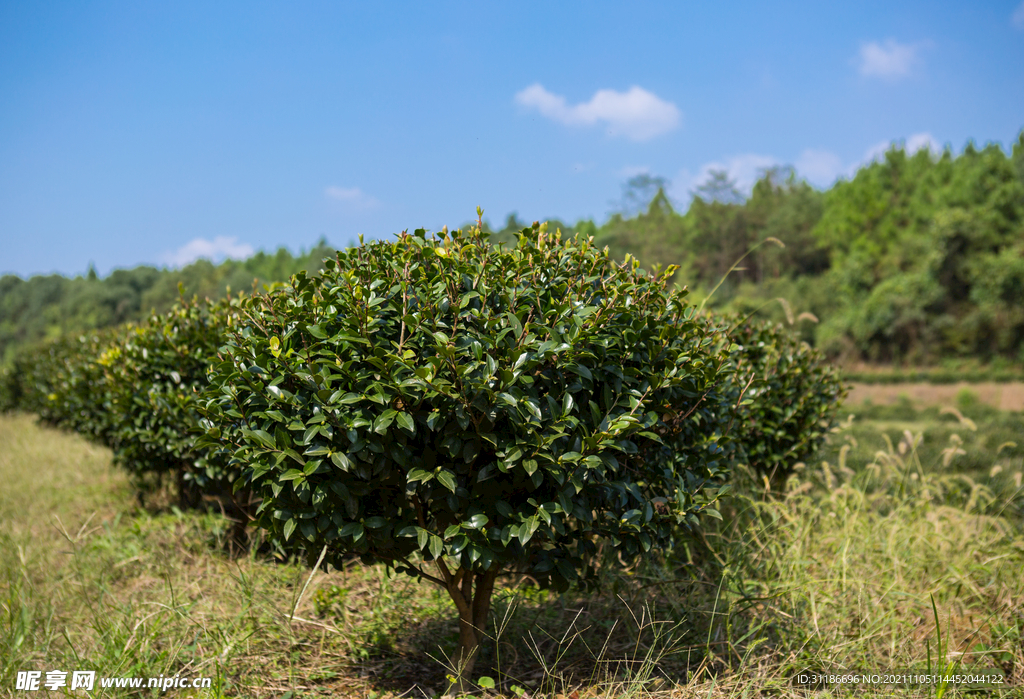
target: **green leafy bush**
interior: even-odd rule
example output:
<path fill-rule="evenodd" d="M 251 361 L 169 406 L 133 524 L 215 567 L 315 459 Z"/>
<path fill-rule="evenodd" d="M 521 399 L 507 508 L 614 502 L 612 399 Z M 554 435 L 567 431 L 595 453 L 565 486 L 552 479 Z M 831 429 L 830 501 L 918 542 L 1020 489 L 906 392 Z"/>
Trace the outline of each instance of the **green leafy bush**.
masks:
<path fill-rule="evenodd" d="M 795 464 L 809 457 L 821 444 L 835 423 L 837 412 L 848 391 L 835 367 L 828 363 L 822 354 L 797 338 L 783 325 L 771 322 L 734 318 L 728 336 L 731 342 L 730 361 L 735 370 L 730 378 L 731 394 L 734 398 L 732 438 L 736 459 L 750 465 L 758 475 L 776 482 L 784 482 Z"/>
<path fill-rule="evenodd" d="M 177 479 L 182 505 L 194 505 L 202 492 L 213 495 L 230 492 L 230 484 L 237 472 L 228 466 L 229 455 L 222 451 L 196 448 L 196 436 L 206 430 L 199 425 L 198 395 L 207 385 L 207 373 L 229 326 L 233 321 L 237 299 L 215 302 L 183 299 L 166 314 L 152 316 L 146 323 L 129 328 L 121 342 L 109 348 L 98 361 L 104 366 L 111 392 L 110 407 L 116 421 L 115 435 L 111 442 L 116 462 L 134 476 L 169 473 Z"/>
<path fill-rule="evenodd" d="M 297 274 L 289 285 L 240 301 L 239 325 L 231 330 L 223 362 L 214 365 L 206 414 L 212 425 L 207 442 L 235 446 L 235 459 L 245 465 L 243 482 L 263 498 L 258 522 L 280 537 L 337 566 L 352 552 L 441 585 L 456 603 L 460 619 L 459 677 L 468 677 L 482 636 L 495 580 L 501 572 L 520 571 L 558 589 L 585 578 L 599 539 L 608 541 L 625 560 L 671 544 L 681 522 L 691 524 L 715 501 L 714 486 L 727 469 L 721 438 L 723 357 L 717 353 L 719 330 L 665 286 L 674 269 L 648 277 L 633 260 L 618 266 L 586 239 L 564 241 L 537 226 L 523 230 L 515 247 L 492 246 L 479 228 L 436 237 L 421 231 L 343 251 L 318 278 Z"/>
<path fill-rule="evenodd" d="M 97 442 L 109 445 L 113 437 L 114 422 L 109 407 L 109 389 L 103 369 L 97 358 L 110 345 L 116 343 L 116 331 L 108 330 L 79 335 L 62 337 L 45 344 L 20 353 L 13 365 L 19 384 L 16 408 L 36 413 L 44 423 L 78 432 Z"/>
<path fill-rule="evenodd" d="M 34 412 L 47 424 L 73 430 L 113 450 L 114 462 L 130 473 L 141 489 L 150 476 L 170 474 L 177 479 L 182 505 L 195 505 L 202 494 L 219 496 L 243 522 L 248 501 L 244 496 L 231 498 L 231 482 L 238 471 L 229 465 L 230 452 L 196 448 L 196 437 L 207 429 L 200 426 L 196 405 L 199 392 L 207 385 L 207 373 L 232 319 L 237 300 L 214 302 L 182 299 L 169 313 L 152 316 L 146 323 L 57 339 L 32 350 L 19 353 L 0 381 L 0 407 Z"/>
<path fill-rule="evenodd" d="M 26 368 L 24 360 L 20 355 L 16 355 L 14 359 L 10 364 L 0 367 L 0 413 L 6 413 L 23 409 L 25 388 L 24 377 Z"/>

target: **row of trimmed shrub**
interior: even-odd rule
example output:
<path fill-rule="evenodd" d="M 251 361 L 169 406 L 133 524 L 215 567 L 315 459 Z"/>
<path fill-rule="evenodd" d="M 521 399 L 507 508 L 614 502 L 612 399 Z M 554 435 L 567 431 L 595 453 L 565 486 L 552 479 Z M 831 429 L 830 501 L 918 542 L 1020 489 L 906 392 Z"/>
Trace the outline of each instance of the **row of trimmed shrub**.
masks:
<path fill-rule="evenodd" d="M 151 316 L 147 321 L 77 336 L 63 337 L 20 353 L 0 374 L 0 411 L 18 410 L 36 414 L 44 424 L 73 431 L 112 449 L 114 463 L 127 471 L 142 493 L 171 476 L 177 483 L 181 506 L 197 506 L 203 494 L 222 496 L 230 493 L 239 469 L 229 466 L 227 455 L 220 450 L 196 447 L 196 437 L 203 432 L 197 407 L 200 394 L 208 387 L 208 370 L 237 315 L 238 298 L 215 302 L 182 299 L 169 313 Z"/>
<path fill-rule="evenodd" d="M 422 230 L 340 252 L 318 277 L 301 273 L 265 293 L 217 303 L 189 301 L 141 325 L 55 342 L 17 359 L 0 380 L 0 408 L 34 411 L 47 423 L 70 428 L 110 447 L 117 462 L 141 482 L 154 475 L 176 474 L 183 505 L 233 490 L 240 525 L 253 517 L 278 545 L 334 566 L 353 554 L 445 587 L 459 612 L 459 646 L 452 658 L 463 690 L 484 637 L 495 581 L 502 572 L 528 574 L 537 584 L 560 589 L 593 581 L 601 541 L 623 562 L 671 545 L 682 533 L 700 527 L 700 515 L 722 516 L 716 508 L 734 468 L 744 462 L 767 481 L 781 479 L 827 435 L 845 388 L 823 358 L 776 325 L 703 314 L 667 285 L 675 269 L 647 274 L 630 258 L 618 265 L 584 238 L 564 240 L 539 226 L 522 231 L 515 247 L 491 245 L 484 230 L 429 235 Z"/>
<path fill-rule="evenodd" d="M 560 294 L 589 293 L 596 285 L 630 284 L 633 294 L 649 293 L 652 281 L 632 265 L 617 265 L 575 241 L 557 242 L 527 228 L 518 248 L 497 257 L 488 250 L 462 251 L 471 246 L 487 247 L 479 238 L 455 232 L 443 240 L 404 235 L 395 243 L 376 242 L 339 253 L 322 276 L 299 275 L 266 293 L 214 302 L 183 299 L 174 309 L 140 324 L 56 340 L 19 355 L 0 375 L 0 410 L 35 412 L 43 422 L 77 432 L 112 449 L 114 460 L 140 483 L 169 475 L 177 481 L 182 505 L 196 505 L 207 495 L 223 499 L 236 489 L 235 501 L 253 502 L 246 489 L 255 483 L 260 498 L 290 503 L 286 509 L 263 506 L 261 524 L 287 537 L 310 520 L 288 519 L 318 494 L 299 490 L 295 483 L 316 483 L 309 475 L 350 462 L 344 449 L 357 443 L 329 424 L 328 409 L 367 416 L 348 430 L 376 435 L 389 409 L 396 423 L 382 432 L 415 434 L 412 410 L 393 410 L 401 379 L 423 382 L 422 370 L 437 378 L 452 365 L 461 367 L 486 344 L 478 363 L 515 364 L 517 356 L 501 355 L 499 331 L 531 339 L 523 324 L 552 329 L 510 306 L 500 318 L 504 327 L 480 327 L 461 337 L 457 326 L 442 343 L 414 323 L 413 312 L 391 314 L 392 332 L 420 355 L 384 359 L 392 347 L 366 345 L 353 314 L 360 308 L 373 313 L 418 298 L 425 312 L 433 293 L 407 274 L 410 262 L 451 284 L 462 285 L 457 257 L 474 258 L 462 266 L 482 277 L 485 264 L 520 265 L 518 288 L 538 306 L 556 303 L 543 295 L 554 281 L 536 277 L 538 265 L 590 264 L 593 278 L 580 285 L 567 273 Z M 637 438 L 646 459 L 663 458 L 683 465 L 679 472 L 704 481 L 678 489 L 692 499 L 690 516 L 713 502 L 698 496 L 702 488 L 721 485 L 733 465 L 746 462 L 765 478 L 781 479 L 823 441 L 845 391 L 835 371 L 818 354 L 779 325 L 746 319 L 710 317 L 674 298 L 686 331 L 679 336 L 698 379 L 678 386 L 671 402 L 650 411 L 645 425 L 622 424 L 623 434 L 647 433 L 652 439 Z M 605 361 L 625 362 L 615 369 L 593 365 L 571 370 L 589 404 L 609 414 L 619 410 L 606 392 L 623 381 L 622 372 L 645 367 L 627 348 L 611 351 Z M 529 371 L 540 377 L 550 369 L 552 383 L 537 394 L 559 391 L 557 411 L 540 400 L 536 406 L 546 421 L 563 408 L 567 386 L 555 346 L 540 338 L 512 352 L 530 353 Z M 349 514 L 371 512 L 355 501 L 376 498 L 374 480 L 383 472 L 370 457 L 351 483 L 328 494 L 344 513 L 335 534 L 353 521 Z M 482 298 L 469 279 L 469 289 L 441 290 L 440 296 L 455 294 L 451 307 L 436 308 L 431 327 L 452 327 L 479 305 L 501 301 Z M 444 458 L 455 460 L 498 447 L 466 439 L 467 426 L 453 423 Z M 627 334 L 638 324 L 625 304 L 616 310 Z M 572 352 L 574 329 L 561 327 L 563 344 Z M 386 399 L 367 397 L 366 391 L 379 389 Z M 435 406 L 457 407 L 450 399 L 438 400 Z M 443 421 L 469 419 L 454 412 Z M 417 368 L 407 372 L 392 361 Z M 313 443 L 325 452 L 309 454 Z"/>

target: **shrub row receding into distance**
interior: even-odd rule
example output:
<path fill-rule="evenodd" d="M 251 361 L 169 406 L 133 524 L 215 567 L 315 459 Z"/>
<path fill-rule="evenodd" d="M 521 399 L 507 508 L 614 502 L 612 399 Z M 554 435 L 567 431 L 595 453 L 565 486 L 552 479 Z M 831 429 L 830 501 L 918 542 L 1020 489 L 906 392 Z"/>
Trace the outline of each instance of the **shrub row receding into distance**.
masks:
<path fill-rule="evenodd" d="M 745 461 L 765 476 L 781 477 L 815 448 L 829 428 L 843 387 L 816 352 L 792 339 L 780 326 L 706 316 L 686 302 L 686 291 L 666 288 L 674 269 L 646 275 L 634 259 L 618 265 L 583 236 L 566 240 L 537 225 L 520 233 L 517 246 L 493 246 L 480 228 L 433 235 L 421 231 L 339 252 L 319 276 L 298 275 L 264 293 L 213 303 L 183 302 L 170 313 L 106 334 L 59 341 L 17 359 L 0 380 L 0 407 L 29 410 L 111 446 L 118 462 L 136 476 L 172 471 L 201 492 L 218 492 L 228 483 L 256 497 L 258 523 L 285 545 L 338 566 L 352 552 L 444 587 L 459 610 L 460 644 L 454 659 L 461 682 L 470 675 L 498 575 L 524 573 L 555 589 L 589 581 L 598 542 L 607 542 L 623 561 L 663 547 L 711 514 L 734 465 Z"/>
<path fill-rule="evenodd" d="M 823 442 L 849 389 L 841 381 L 838 368 L 822 360 L 821 355 L 779 323 L 729 319 L 730 327 L 727 333 L 731 348 L 730 360 L 735 369 L 730 385 L 734 414 L 729 418 L 739 425 L 734 443 L 737 449 L 735 461 L 750 465 L 757 475 L 774 483 L 784 483 L 795 465 L 813 453 Z"/>
<path fill-rule="evenodd" d="M 228 455 L 220 451 L 196 448 L 196 435 L 202 432 L 196 410 L 198 394 L 207 386 L 207 370 L 234 317 L 237 298 L 214 303 L 183 299 L 168 314 L 152 316 L 146 323 L 73 337 L 65 337 L 19 354 L 0 378 L 0 409 L 35 412 L 44 423 L 73 430 L 111 449 L 116 464 L 126 469 L 142 492 L 152 486 L 154 481 L 169 476 L 177 481 L 182 506 L 196 504 L 201 493 L 228 494 L 237 469 L 228 469 Z"/>

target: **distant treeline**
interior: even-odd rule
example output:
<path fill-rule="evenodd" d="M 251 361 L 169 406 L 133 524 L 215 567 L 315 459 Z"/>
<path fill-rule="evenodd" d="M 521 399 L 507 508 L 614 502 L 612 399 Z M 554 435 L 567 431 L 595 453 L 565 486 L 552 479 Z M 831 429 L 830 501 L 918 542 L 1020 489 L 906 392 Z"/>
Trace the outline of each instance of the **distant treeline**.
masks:
<path fill-rule="evenodd" d="M 625 199 L 635 201 L 643 191 L 655 191 L 644 212 L 634 216 L 616 215 L 600 228 L 585 220 L 571 228 L 593 236 L 620 257 L 630 252 L 646 266 L 679 264 L 676 280 L 704 296 L 726 277 L 708 304 L 743 313 L 757 312 L 797 322 L 804 338 L 844 362 L 872 362 L 920 365 L 969 358 L 993 365 L 1024 362 L 1024 133 L 1020 135 L 1009 157 L 997 144 L 980 149 L 969 144 L 959 156 L 922 150 L 910 155 L 898 146 L 823 193 L 795 177 L 792 169 L 778 168 L 765 172 L 747 199 L 741 196 L 723 173 L 713 173 L 684 214 L 676 213 L 656 178 L 643 177 L 632 180 Z M 731 273 L 735 262 L 753 250 Z"/>
<path fill-rule="evenodd" d="M 663 180 L 645 174 L 631 179 L 625 189 L 622 210 L 600 226 L 590 219 L 568 224 L 552 219 L 548 227 L 591 236 L 621 259 L 629 252 L 645 266 L 679 264 L 676 280 L 701 297 L 718 288 L 708 303 L 723 310 L 766 315 L 797 325 L 802 336 L 831 356 L 849 362 L 866 361 L 920 365 L 967 358 L 987 363 L 1017 364 L 1024 361 L 1024 131 L 1009 156 L 996 144 L 979 149 L 970 143 L 960 155 L 894 148 L 826 191 L 816 190 L 788 168 L 768 169 L 745 198 L 723 172 L 714 172 L 697 191 L 685 214 L 676 211 L 665 194 Z M 254 282 L 282 281 L 301 269 L 315 271 L 332 251 L 325 243 L 295 258 L 286 250 L 216 265 L 202 260 L 177 271 L 146 267 L 116 271 L 107 277 L 0 277 L 0 358 L 8 362 L 16 348 L 56 335 L 119 324 L 171 307 L 181 281 L 187 294 L 219 299 L 227 289 L 249 290 Z M 513 242 L 517 231 L 529 224 L 512 214 L 492 240 Z"/>
<path fill-rule="evenodd" d="M 254 283 L 261 285 L 285 280 L 298 271 L 320 271 L 323 258 L 334 255 L 335 251 L 322 239 L 316 246 L 295 256 L 283 247 L 273 254 L 260 252 L 245 260 L 228 260 L 216 265 L 206 260 L 200 260 L 181 269 L 161 270 L 147 265 L 116 271 L 100 279 L 92 268 L 86 276 L 70 278 L 59 275 L 38 275 L 25 280 L 13 275 L 0 276 L 0 363 L 9 362 L 17 349 L 65 334 L 103 328 L 144 319 L 153 311 L 162 313 L 170 309 L 179 296 L 179 283 L 188 296 L 216 299 L 224 297 L 228 291 L 251 291 Z"/>

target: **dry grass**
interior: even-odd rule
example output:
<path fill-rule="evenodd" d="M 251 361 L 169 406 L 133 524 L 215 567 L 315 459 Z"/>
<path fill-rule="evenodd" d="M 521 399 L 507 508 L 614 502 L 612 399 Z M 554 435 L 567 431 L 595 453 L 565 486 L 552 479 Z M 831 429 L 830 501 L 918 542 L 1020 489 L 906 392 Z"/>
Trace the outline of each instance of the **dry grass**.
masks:
<path fill-rule="evenodd" d="M 810 692 L 793 685 L 791 676 L 798 668 L 843 666 L 874 671 L 922 664 L 938 651 L 931 598 L 939 611 L 939 624 L 954 659 L 1000 664 L 1016 673 L 1024 666 L 1024 533 L 1019 518 L 1021 492 L 1004 472 L 997 485 L 930 470 L 919 461 L 912 433 L 903 445 L 888 446 L 866 466 L 851 467 L 842 460 L 801 470 L 784 493 L 765 493 L 748 484 L 721 525 L 673 553 L 624 570 L 608 561 L 601 593 L 556 595 L 509 581 L 495 600 L 493 636 L 478 670 L 496 681 L 495 691 L 510 697 L 756 697 L 844 696 L 843 692 Z M 218 514 L 139 508 L 125 479 L 110 467 L 109 454 L 72 436 L 37 427 L 27 416 L 0 417 L 0 643 L 0 696 L 31 696 L 14 690 L 17 670 L 92 669 L 102 676 L 213 676 L 213 690 L 113 691 L 105 696 L 280 697 L 431 697 L 445 691 L 444 657 L 456 643 L 450 604 L 438 590 L 355 562 L 344 570 L 315 573 L 301 602 L 297 598 L 309 578 L 309 569 L 265 554 L 233 559 L 225 552 L 229 526 Z"/>
<path fill-rule="evenodd" d="M 854 407 L 867 402 L 879 405 L 895 404 L 904 399 L 908 400 L 917 407 L 943 406 L 955 404 L 959 395 L 966 391 L 972 393 L 980 403 L 1005 411 L 1024 411 L 1024 382 L 995 382 L 940 384 L 917 382 L 915 383 L 876 384 L 853 383 L 847 402 L 847 406 Z"/>

